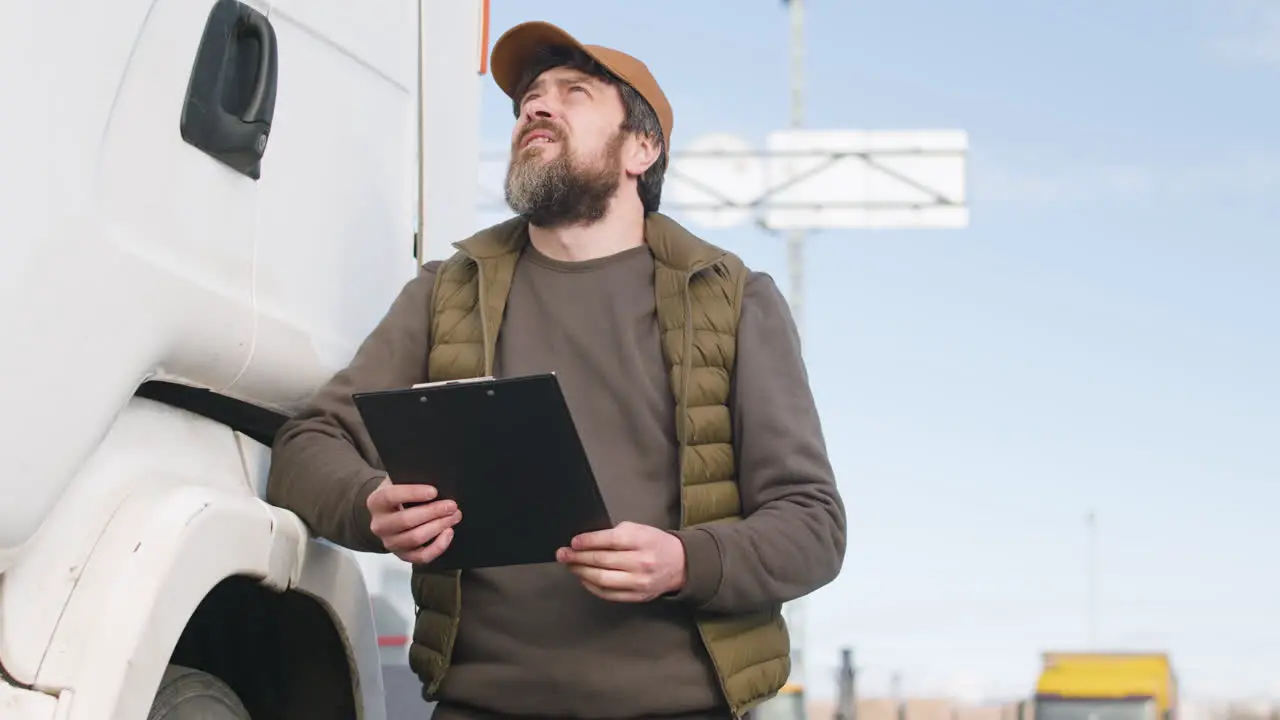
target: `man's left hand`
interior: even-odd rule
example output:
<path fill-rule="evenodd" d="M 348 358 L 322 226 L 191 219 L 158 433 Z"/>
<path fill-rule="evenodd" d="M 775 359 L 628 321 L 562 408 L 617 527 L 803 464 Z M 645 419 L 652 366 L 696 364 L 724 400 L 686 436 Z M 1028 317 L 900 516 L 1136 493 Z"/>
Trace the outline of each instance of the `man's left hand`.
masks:
<path fill-rule="evenodd" d="M 657 528 L 630 522 L 623 522 L 611 529 L 578 535 L 571 542 L 571 547 L 558 550 L 555 559 L 576 574 L 586 589 L 601 598 L 618 602 L 647 602 L 664 594 L 681 589 L 685 583 L 685 554 L 683 544 L 676 536 Z"/>

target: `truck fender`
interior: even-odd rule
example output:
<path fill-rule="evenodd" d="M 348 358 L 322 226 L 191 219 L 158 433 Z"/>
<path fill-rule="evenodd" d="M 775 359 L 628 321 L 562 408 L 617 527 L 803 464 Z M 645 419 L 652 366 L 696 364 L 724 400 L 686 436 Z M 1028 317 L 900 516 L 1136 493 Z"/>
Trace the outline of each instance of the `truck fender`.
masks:
<path fill-rule="evenodd" d="M 204 486 L 181 486 L 141 491 L 125 499 L 95 546 L 60 619 L 37 675 L 36 686 L 48 690 L 72 690 L 67 720 L 145 718 L 157 687 L 183 630 L 208 594 L 228 578 L 249 578 L 275 591 L 291 590 L 309 595 L 325 608 L 345 649 L 357 704 L 364 706 L 360 717 L 381 720 L 385 717 L 381 674 L 371 610 L 359 568 L 350 553 L 309 538 L 305 527 L 294 514 L 272 506 L 255 497 Z"/>

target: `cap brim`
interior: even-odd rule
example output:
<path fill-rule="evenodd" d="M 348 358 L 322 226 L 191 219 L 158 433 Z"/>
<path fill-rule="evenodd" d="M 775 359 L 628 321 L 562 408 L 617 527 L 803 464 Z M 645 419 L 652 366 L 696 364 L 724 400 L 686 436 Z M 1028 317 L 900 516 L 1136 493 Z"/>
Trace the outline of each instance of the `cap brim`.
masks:
<path fill-rule="evenodd" d="M 540 49 L 549 46 L 563 46 L 575 48 L 595 58 L 588 48 L 562 29 L 547 22 L 531 21 L 514 26 L 508 30 L 495 42 L 490 59 L 490 67 L 494 80 L 503 92 L 513 99 L 525 69 Z"/>
<path fill-rule="evenodd" d="M 554 46 L 576 49 L 594 60 L 616 79 L 634 88 L 655 111 L 662 129 L 663 141 L 669 146 L 673 121 L 670 104 L 650 73 L 638 60 L 618 51 L 595 45 L 585 45 L 559 27 L 543 21 L 530 21 L 511 27 L 495 43 L 490 58 L 490 68 L 495 82 L 506 95 L 516 102 L 521 79 L 541 49 Z"/>

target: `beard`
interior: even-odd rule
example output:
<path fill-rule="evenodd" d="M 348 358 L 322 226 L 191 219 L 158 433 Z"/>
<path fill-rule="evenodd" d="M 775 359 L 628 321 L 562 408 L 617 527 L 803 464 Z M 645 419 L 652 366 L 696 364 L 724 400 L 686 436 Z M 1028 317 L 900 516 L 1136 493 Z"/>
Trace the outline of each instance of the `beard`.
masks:
<path fill-rule="evenodd" d="M 510 208 L 533 225 L 547 229 L 597 222 L 606 215 L 610 202 L 619 188 L 622 163 L 621 155 L 624 139 L 621 129 L 610 139 L 602 153 L 589 165 L 579 163 L 567 138 L 549 122 L 536 122 L 531 124 L 521 136 L 521 140 L 531 131 L 542 129 L 553 133 L 557 144 L 561 146 L 559 155 L 548 162 L 539 158 L 543 150 L 537 146 L 523 149 L 513 148 L 505 185 L 505 199 Z"/>

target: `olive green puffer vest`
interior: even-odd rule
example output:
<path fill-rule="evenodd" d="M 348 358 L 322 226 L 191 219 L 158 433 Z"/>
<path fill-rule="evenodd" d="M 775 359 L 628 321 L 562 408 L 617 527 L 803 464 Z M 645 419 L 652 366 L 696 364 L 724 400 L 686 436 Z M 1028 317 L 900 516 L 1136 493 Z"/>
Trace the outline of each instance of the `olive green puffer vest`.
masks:
<path fill-rule="evenodd" d="M 675 423 L 679 449 L 683 528 L 742 519 L 742 509 L 737 485 L 729 407 L 730 379 L 736 352 L 736 327 L 747 271 L 739 258 L 697 239 L 668 217 L 650 212 L 645 225 L 646 239 L 655 257 L 656 308 L 677 411 Z M 528 236 L 526 224 L 518 217 L 485 230 L 454 246 L 461 250 L 440 266 L 435 283 L 428 374 L 431 382 L 492 375 L 496 342 L 517 262 Z M 779 606 L 763 612 L 734 616 L 698 611 L 695 620 L 729 706 L 737 716 L 777 693 L 790 673 L 789 637 Z M 433 571 L 427 566 L 413 568 L 412 593 L 418 608 L 409 660 L 413 670 L 423 679 L 425 696 L 434 700 L 447 671 L 457 633 L 462 598 L 458 571 Z"/>

